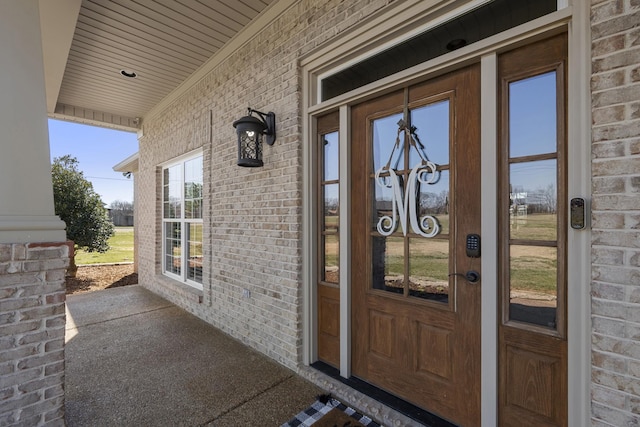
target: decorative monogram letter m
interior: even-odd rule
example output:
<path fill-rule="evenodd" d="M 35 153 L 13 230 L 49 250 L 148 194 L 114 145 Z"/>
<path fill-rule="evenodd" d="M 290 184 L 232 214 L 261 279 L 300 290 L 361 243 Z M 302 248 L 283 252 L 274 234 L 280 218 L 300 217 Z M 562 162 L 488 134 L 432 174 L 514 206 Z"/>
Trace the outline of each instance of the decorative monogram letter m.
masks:
<path fill-rule="evenodd" d="M 440 231 L 440 226 L 436 218 L 430 215 L 425 215 L 419 218 L 416 198 L 421 184 L 435 184 L 439 178 L 436 164 L 430 162 L 420 148 L 423 148 L 422 144 L 414 138 L 413 133 L 414 129 L 410 129 L 403 120 L 400 120 L 395 146 L 386 165 L 378 169 L 375 174 L 376 185 L 392 189 L 392 211 L 391 216 L 387 215 L 380 217 L 377 226 L 377 231 L 384 236 L 389 236 L 396 230 L 399 220 L 404 236 L 408 233 L 407 218 L 413 232 L 421 236 L 429 238 L 436 236 Z M 400 179 L 394 169 L 390 166 L 395 150 L 400 147 L 400 134 L 403 130 L 408 134 L 411 146 L 415 148 L 421 158 L 420 162 L 413 167 L 404 186 L 405 190 L 403 195 Z M 398 153 L 402 154 L 401 148 Z"/>

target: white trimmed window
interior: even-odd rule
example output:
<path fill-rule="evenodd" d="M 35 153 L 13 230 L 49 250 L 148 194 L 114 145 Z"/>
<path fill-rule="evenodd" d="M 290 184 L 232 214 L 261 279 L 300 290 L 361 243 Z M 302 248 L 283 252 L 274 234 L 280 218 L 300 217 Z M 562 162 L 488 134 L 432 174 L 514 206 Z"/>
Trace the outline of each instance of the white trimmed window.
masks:
<path fill-rule="evenodd" d="M 201 153 L 193 156 L 187 157 L 163 167 L 163 196 L 162 200 L 163 234 L 163 271 L 165 275 L 190 285 L 198 289 L 202 289 L 203 229 L 203 158 Z"/>

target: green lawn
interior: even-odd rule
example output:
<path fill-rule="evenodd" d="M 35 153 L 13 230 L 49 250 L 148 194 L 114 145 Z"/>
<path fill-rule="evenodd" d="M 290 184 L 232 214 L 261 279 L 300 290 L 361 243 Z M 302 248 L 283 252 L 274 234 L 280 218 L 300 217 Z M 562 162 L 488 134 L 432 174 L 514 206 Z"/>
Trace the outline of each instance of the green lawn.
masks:
<path fill-rule="evenodd" d="M 77 265 L 126 262 L 133 262 L 134 235 L 134 231 L 133 227 L 116 227 L 114 236 L 109 239 L 109 243 L 110 249 L 105 253 L 92 252 L 90 253 L 79 249 L 76 253 L 75 261 Z"/>
<path fill-rule="evenodd" d="M 514 216 L 510 218 L 510 239 L 516 239 L 552 240 L 556 240 L 557 232 L 557 214 L 530 214 L 525 217 L 516 217 Z"/>

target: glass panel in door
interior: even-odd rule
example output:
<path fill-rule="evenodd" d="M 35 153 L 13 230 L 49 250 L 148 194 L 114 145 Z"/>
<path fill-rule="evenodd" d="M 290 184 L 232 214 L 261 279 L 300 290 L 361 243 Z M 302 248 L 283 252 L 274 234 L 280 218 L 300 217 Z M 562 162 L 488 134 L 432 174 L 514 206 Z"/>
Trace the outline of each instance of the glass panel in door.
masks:
<path fill-rule="evenodd" d="M 374 190 L 371 256 L 373 267 L 372 288 L 400 294 L 406 297 L 425 299 L 445 303 L 449 302 L 450 240 L 449 208 L 450 196 L 449 163 L 450 131 L 450 100 L 440 99 L 409 110 L 408 121 L 399 113 L 371 120 L 372 133 L 373 174 L 371 186 Z"/>

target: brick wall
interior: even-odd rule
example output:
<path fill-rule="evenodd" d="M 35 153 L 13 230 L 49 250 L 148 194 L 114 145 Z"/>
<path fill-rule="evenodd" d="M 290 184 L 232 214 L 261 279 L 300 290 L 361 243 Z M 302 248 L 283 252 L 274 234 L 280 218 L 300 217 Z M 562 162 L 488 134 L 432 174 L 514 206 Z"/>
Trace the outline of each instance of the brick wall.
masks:
<path fill-rule="evenodd" d="M 288 366 L 295 367 L 301 359 L 302 329 L 302 258 L 301 235 L 302 209 L 301 81 L 297 62 L 300 56 L 386 5 L 390 0 L 327 1 L 323 0 L 305 0 L 298 3 L 227 59 L 160 115 L 145 122 L 144 136 L 140 141 L 140 166 L 137 208 L 140 215 L 139 282 L 263 353 Z M 202 294 L 198 295 L 160 276 L 161 230 L 158 164 L 199 147 L 204 148 L 205 180 L 205 282 Z M 248 105 L 261 111 L 275 111 L 277 120 L 277 140 L 274 146 L 264 146 L 264 168 L 238 168 L 235 133 L 232 123 L 245 114 Z M 250 292 L 250 298 L 242 298 L 245 289 Z"/>
<path fill-rule="evenodd" d="M 64 425 L 64 372 L 65 290 L 64 279 L 69 257 L 69 246 L 63 243 L 41 244 L 0 244 L 0 426 L 13 426 Z"/>
<path fill-rule="evenodd" d="M 592 216 L 592 319 L 593 323 L 592 350 L 592 423 L 598 426 L 640 425 L 640 176 L 640 0 L 623 0 L 607 1 L 593 0 L 591 10 L 592 36 L 592 105 L 593 109 L 592 148 L 593 197 Z"/>

